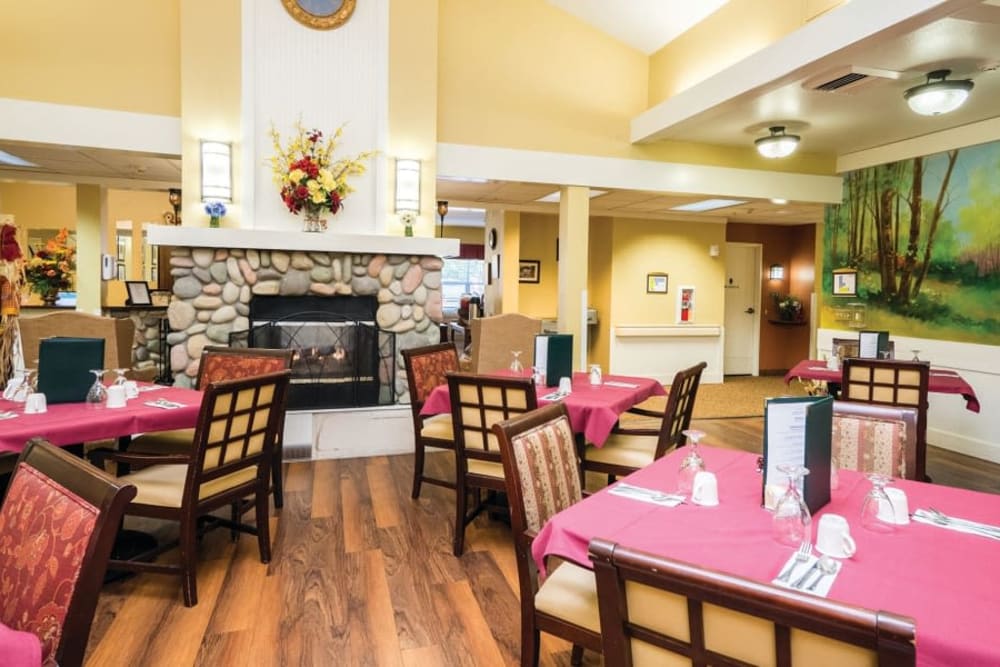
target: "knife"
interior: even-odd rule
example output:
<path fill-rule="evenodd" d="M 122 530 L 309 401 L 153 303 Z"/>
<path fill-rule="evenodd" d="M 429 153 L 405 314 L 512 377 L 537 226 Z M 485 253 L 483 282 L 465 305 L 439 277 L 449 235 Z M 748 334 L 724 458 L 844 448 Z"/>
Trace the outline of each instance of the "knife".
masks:
<path fill-rule="evenodd" d="M 791 587 L 797 589 L 801 588 L 813 573 L 818 571 L 819 567 L 819 560 L 818 557 L 813 564 L 801 577 L 791 584 Z"/>

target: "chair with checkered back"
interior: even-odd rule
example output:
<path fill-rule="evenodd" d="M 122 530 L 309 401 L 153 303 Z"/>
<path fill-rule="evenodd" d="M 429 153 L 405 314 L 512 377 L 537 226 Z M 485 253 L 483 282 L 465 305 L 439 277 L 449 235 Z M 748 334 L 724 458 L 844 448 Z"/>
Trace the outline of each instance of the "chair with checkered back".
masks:
<path fill-rule="evenodd" d="M 424 416 L 420 413 L 430 393 L 439 386 L 447 384 L 446 373 L 459 370 L 459 359 L 454 345 L 450 343 L 432 345 L 402 350 L 408 386 L 414 434 L 415 457 L 412 490 L 412 498 L 419 498 L 422 482 L 454 489 L 454 482 L 424 474 L 426 448 L 455 450 L 451 413 Z"/>

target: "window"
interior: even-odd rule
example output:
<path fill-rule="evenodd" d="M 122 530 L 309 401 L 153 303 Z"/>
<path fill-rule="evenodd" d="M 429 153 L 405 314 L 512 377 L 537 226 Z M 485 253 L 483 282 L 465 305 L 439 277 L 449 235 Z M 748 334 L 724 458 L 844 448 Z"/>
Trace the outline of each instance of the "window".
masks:
<path fill-rule="evenodd" d="M 485 284 L 485 262 L 481 259 L 468 259 L 450 258 L 445 260 L 442 270 L 442 296 L 443 308 L 448 311 L 454 311 L 458 309 L 461 295 L 465 293 L 480 295 L 484 292 Z"/>

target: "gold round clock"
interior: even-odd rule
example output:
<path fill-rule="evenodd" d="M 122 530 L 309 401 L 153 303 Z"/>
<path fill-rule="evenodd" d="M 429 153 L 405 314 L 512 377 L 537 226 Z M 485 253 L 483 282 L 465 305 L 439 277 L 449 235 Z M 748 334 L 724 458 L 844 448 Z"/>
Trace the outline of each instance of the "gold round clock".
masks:
<path fill-rule="evenodd" d="M 281 0 L 284 7 L 295 20 L 311 28 L 321 30 L 328 30 L 338 28 L 349 20 L 355 8 L 356 0 Z"/>

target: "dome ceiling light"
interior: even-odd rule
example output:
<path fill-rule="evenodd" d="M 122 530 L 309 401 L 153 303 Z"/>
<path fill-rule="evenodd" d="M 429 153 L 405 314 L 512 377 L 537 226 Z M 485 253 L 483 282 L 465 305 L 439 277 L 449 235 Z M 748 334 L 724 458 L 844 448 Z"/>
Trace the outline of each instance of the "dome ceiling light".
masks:
<path fill-rule="evenodd" d="M 927 76 L 927 82 L 905 90 L 904 97 L 912 111 L 922 115 L 937 115 L 953 111 L 961 106 L 965 102 L 974 86 L 973 82 L 969 79 L 959 80 L 946 80 L 952 70 L 942 69 L 929 72 Z"/>
<path fill-rule="evenodd" d="M 786 157 L 795 151 L 799 143 L 800 139 L 798 135 L 786 134 L 784 126 L 773 126 L 769 128 L 770 136 L 760 138 L 754 141 L 757 150 L 760 155 L 766 158 L 781 158 Z"/>

